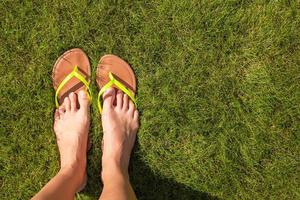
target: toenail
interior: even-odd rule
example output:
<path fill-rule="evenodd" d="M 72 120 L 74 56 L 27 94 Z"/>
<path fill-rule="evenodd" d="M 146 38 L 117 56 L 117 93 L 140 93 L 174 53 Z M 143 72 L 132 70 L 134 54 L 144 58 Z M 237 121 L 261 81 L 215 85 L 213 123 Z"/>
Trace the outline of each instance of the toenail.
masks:
<path fill-rule="evenodd" d="M 115 91 L 115 90 L 110 88 L 108 89 L 104 92 L 104 95 L 106 95 L 111 92 L 113 95 Z"/>
<path fill-rule="evenodd" d="M 80 91 L 79 92 L 80 97 L 85 97 L 86 96 L 86 92 L 82 90 Z"/>

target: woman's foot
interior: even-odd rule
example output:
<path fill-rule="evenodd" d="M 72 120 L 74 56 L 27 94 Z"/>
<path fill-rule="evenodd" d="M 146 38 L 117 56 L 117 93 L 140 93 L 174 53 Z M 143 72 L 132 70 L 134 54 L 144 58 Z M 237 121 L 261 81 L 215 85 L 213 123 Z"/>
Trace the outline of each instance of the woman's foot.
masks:
<path fill-rule="evenodd" d="M 105 179 L 106 177 L 110 177 L 110 173 L 114 173 L 119 172 L 128 177 L 128 168 L 130 157 L 131 152 L 135 142 L 136 136 L 137 131 L 139 127 L 138 119 L 139 115 L 132 101 L 128 98 L 129 97 L 118 89 L 117 95 L 115 89 L 111 88 L 104 93 L 103 98 L 104 99 L 102 117 L 102 123 L 104 135 L 103 136 L 103 144 L 102 167 L 102 179 Z"/>
<path fill-rule="evenodd" d="M 72 93 L 67 97 L 64 100 L 63 104 L 56 110 L 54 118 L 54 130 L 57 138 L 57 142 L 60 154 L 61 171 L 71 174 L 78 177 L 77 180 L 78 190 L 85 183 L 86 175 L 86 157 L 88 136 L 90 120 L 89 104 L 89 100 L 87 95 L 85 91 L 80 91 L 77 98 L 76 94 Z"/>

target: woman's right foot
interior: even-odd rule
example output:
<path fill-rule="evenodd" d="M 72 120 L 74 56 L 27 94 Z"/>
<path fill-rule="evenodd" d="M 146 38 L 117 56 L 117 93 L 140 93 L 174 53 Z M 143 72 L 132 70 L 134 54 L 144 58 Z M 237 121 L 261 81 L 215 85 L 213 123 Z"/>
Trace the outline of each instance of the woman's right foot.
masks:
<path fill-rule="evenodd" d="M 110 176 L 109 173 L 121 172 L 123 175 L 128 176 L 128 168 L 130 157 L 131 152 L 135 142 L 136 136 L 137 131 L 139 127 L 138 119 L 139 115 L 132 101 L 128 97 L 128 96 L 119 90 L 116 92 L 114 88 L 110 88 L 104 93 L 103 98 L 104 99 L 102 115 L 103 137 L 103 144 L 102 167 L 102 178 L 103 180 L 106 176 Z"/>

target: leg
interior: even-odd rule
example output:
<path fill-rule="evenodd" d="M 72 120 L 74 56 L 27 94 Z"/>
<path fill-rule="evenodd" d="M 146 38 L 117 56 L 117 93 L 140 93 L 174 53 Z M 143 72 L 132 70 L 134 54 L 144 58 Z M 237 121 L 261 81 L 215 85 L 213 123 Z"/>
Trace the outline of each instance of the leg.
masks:
<path fill-rule="evenodd" d="M 60 154 L 60 162 L 61 168 L 57 175 L 53 178 L 42 188 L 40 192 L 33 197 L 33 199 L 73 199 L 76 192 L 85 184 L 86 178 L 86 159 L 87 143 L 89 127 L 89 101 L 86 92 L 80 91 L 78 95 L 79 108 L 77 108 L 77 96 L 73 93 L 64 99 L 64 102 L 57 111 L 56 109 L 54 124 L 54 130 L 57 138 L 57 142 Z"/>
<path fill-rule="evenodd" d="M 120 200 L 137 199 L 129 181 L 128 168 L 131 153 L 135 140 L 138 127 L 138 112 L 131 101 L 128 98 L 128 96 L 119 91 L 115 95 L 115 90 L 111 88 L 104 93 L 104 101 L 102 117 L 102 122 L 104 134 L 103 139 L 102 171 L 102 179 L 104 187 L 100 198 L 101 200 L 110 199 Z"/>

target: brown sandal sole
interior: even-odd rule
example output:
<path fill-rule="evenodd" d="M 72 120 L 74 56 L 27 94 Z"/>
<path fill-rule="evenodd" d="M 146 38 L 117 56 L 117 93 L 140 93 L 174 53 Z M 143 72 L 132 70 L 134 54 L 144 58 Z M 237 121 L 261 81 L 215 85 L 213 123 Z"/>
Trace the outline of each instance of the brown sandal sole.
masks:
<path fill-rule="evenodd" d="M 115 78 L 135 94 L 136 92 L 136 79 L 133 71 L 129 64 L 125 61 L 119 57 L 115 55 L 104 55 L 99 61 L 96 73 L 96 80 L 99 90 L 110 80 L 109 77 L 109 72 L 111 72 Z M 112 86 L 115 88 L 117 87 Z"/>
<path fill-rule="evenodd" d="M 58 58 L 54 65 L 52 73 L 52 80 L 54 89 L 57 90 L 57 89 L 59 85 L 64 79 L 67 75 L 71 73 L 75 66 L 78 66 L 79 71 L 84 77 L 87 81 L 90 81 L 91 75 L 91 69 L 88 57 L 87 56 L 82 50 L 78 48 L 74 48 L 67 51 Z M 68 96 L 71 92 L 77 93 L 84 88 L 85 88 L 85 86 L 81 81 L 74 77 L 66 83 L 66 85 L 62 88 L 58 98 L 60 104 L 62 103 L 64 98 Z"/>

